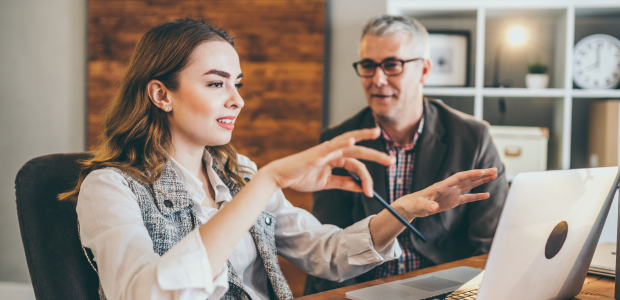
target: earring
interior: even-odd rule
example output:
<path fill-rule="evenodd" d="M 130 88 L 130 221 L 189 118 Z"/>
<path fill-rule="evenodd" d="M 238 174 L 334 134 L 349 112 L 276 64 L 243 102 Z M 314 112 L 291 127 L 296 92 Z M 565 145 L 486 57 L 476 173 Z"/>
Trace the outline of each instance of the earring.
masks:
<path fill-rule="evenodd" d="M 171 109 L 169 105 L 166 105 L 164 108 L 165 111 L 167 112 L 171 111 Z"/>

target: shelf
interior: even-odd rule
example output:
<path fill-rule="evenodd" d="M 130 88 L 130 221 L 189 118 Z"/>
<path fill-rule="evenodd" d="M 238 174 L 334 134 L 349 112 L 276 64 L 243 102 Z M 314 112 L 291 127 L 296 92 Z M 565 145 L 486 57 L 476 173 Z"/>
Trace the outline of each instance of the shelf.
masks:
<path fill-rule="evenodd" d="M 475 14 L 478 7 L 461 1 L 455 2 L 451 5 L 438 5 L 434 3 L 421 1 L 416 3 L 408 0 L 387 0 L 387 6 L 386 13 L 396 15 L 415 15 L 416 17 L 434 15 L 444 15 L 448 13 L 453 14 L 458 14 L 459 16 L 471 14 L 471 10 Z"/>
<path fill-rule="evenodd" d="M 549 129 L 549 139 L 547 155 L 547 169 L 559 169 L 562 167 L 561 156 L 562 129 L 563 115 L 557 112 L 562 110 L 564 100 L 556 97 L 543 98 L 523 97 L 519 98 L 515 97 L 505 98 L 503 102 L 503 114 L 502 112 L 499 98 L 489 97 L 484 99 L 484 120 L 493 125 L 508 126 L 543 127 Z"/>
<path fill-rule="evenodd" d="M 404 13 L 413 17 L 417 19 L 426 18 L 476 18 L 476 9 L 469 9 L 416 9 L 408 11 L 404 11 Z"/>
<path fill-rule="evenodd" d="M 614 89 L 573 89 L 572 92 L 573 98 L 620 98 L 620 90 Z"/>
<path fill-rule="evenodd" d="M 486 17 L 484 79 L 484 86 L 497 86 L 496 84 L 518 88 L 525 87 L 525 77 L 528 72 L 527 66 L 537 61 L 548 65 L 549 88 L 563 88 L 564 84 L 566 41 L 566 34 L 562 34 L 566 29 L 566 20 L 567 10 L 562 8 L 546 9 L 494 9 L 487 9 Z M 508 41 L 508 33 L 514 28 L 521 28 L 525 33 L 524 41 L 519 44 L 513 44 Z"/>
<path fill-rule="evenodd" d="M 461 87 L 474 87 L 474 80 L 475 76 L 474 67 L 476 62 L 475 53 L 475 47 L 478 33 L 477 30 L 477 17 L 476 10 L 417 10 L 408 12 L 408 15 L 417 19 L 431 34 L 434 32 L 451 32 L 456 31 L 469 33 L 468 49 L 466 54 L 467 62 L 465 65 L 466 70 L 466 86 Z M 431 60 L 434 66 L 438 66 L 439 63 L 431 50 Z M 442 70 L 434 67 L 431 74 Z M 433 49 L 432 43 L 429 48 Z M 453 53 L 450 51 L 447 53 Z"/>
<path fill-rule="evenodd" d="M 423 90 L 423 94 L 426 96 L 475 96 L 475 88 L 463 88 L 441 87 L 425 87 Z"/>
<path fill-rule="evenodd" d="M 497 18 L 506 19 L 515 17 L 528 18 L 553 18 L 562 17 L 565 13 L 565 7 L 553 7 L 531 8 L 522 8 L 508 7 L 504 8 L 500 7 L 492 7 L 488 9 L 486 14 L 488 18 Z"/>
<path fill-rule="evenodd" d="M 464 30 L 472 32 L 469 81 L 468 87 L 424 87 L 423 95 L 443 100 L 448 105 L 458 110 L 469 113 L 473 110 L 473 115 L 494 124 L 521 126 L 540 126 L 550 128 L 548 168 L 571 169 L 571 162 L 577 167 L 585 164 L 585 149 L 588 121 L 587 104 L 605 99 L 620 99 L 620 89 L 591 90 L 579 89 L 573 85 L 572 75 L 574 45 L 582 39 L 593 34 L 607 34 L 620 39 L 620 0 L 533 0 L 511 1 L 483 0 L 458 1 L 454 0 L 436 1 L 410 0 L 386 0 L 388 13 L 409 15 L 419 19 L 428 29 L 443 30 Z M 539 60 L 548 65 L 549 84 L 547 89 L 525 89 L 525 77 L 528 72 L 527 65 Z M 505 42 L 510 28 L 519 26 L 526 32 L 526 41 L 518 45 L 510 45 Z M 493 88 L 498 84 L 508 88 Z"/>
<path fill-rule="evenodd" d="M 564 89 L 553 88 L 545 89 L 538 89 L 516 88 L 483 88 L 483 97 L 523 97 L 527 98 L 538 97 L 564 97 L 565 93 Z"/>
<path fill-rule="evenodd" d="M 593 8 L 575 8 L 575 21 L 574 44 L 578 43 L 586 37 L 596 34 L 605 34 L 620 39 L 620 7 L 597 7 Z M 610 97 L 610 95 L 603 92 L 598 92 L 603 94 L 597 97 Z M 572 87 L 577 89 L 577 85 L 573 83 Z M 613 92 L 611 97 L 619 97 L 617 96 L 613 96 Z"/>
<path fill-rule="evenodd" d="M 575 12 L 575 16 L 578 18 L 604 18 L 608 17 L 615 18 L 620 12 L 620 7 L 608 7 L 602 6 L 600 7 L 576 7 Z"/>
<path fill-rule="evenodd" d="M 449 96 L 444 95 L 440 96 L 436 96 L 430 97 L 439 100 L 450 107 L 459 111 L 470 115 L 474 115 L 474 96 Z"/>
<path fill-rule="evenodd" d="M 565 96 L 565 90 L 557 88 L 539 89 L 515 88 L 484 88 L 482 91 L 482 97 L 503 97 L 538 98 L 556 98 Z M 426 96 L 447 96 L 470 97 L 475 96 L 476 92 L 475 88 L 462 88 L 440 87 L 425 87 L 422 93 Z M 570 91 L 573 98 L 620 98 L 620 89 L 602 89 L 598 90 L 594 89 L 574 89 Z"/>

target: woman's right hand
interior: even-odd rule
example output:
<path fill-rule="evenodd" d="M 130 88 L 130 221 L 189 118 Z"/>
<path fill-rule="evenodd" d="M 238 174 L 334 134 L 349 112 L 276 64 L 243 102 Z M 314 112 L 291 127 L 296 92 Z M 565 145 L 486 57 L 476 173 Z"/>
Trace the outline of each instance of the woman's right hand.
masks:
<path fill-rule="evenodd" d="M 383 165 L 394 164 L 395 158 L 377 150 L 355 145 L 358 141 L 376 139 L 380 134 L 380 128 L 376 127 L 371 129 L 364 129 L 347 132 L 321 144 L 299 153 L 271 162 L 257 172 L 270 176 L 278 188 L 291 188 L 305 192 L 336 188 L 356 192 L 364 192 L 368 197 L 373 197 L 373 181 L 366 167 L 358 159 L 376 162 Z M 357 174 L 362 181 L 362 188 L 349 176 L 340 176 L 332 175 L 332 168 L 343 168 Z"/>

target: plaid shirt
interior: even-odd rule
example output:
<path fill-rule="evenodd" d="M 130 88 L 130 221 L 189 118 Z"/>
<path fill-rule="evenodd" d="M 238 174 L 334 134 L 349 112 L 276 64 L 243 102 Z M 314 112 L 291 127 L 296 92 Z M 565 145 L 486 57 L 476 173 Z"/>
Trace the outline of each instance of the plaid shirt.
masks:
<path fill-rule="evenodd" d="M 396 157 L 396 163 L 388 167 L 389 193 L 389 199 L 390 203 L 403 196 L 411 193 L 412 179 L 416 149 L 416 145 L 419 137 L 422 132 L 424 124 L 424 116 L 422 116 L 417 132 L 415 134 L 411 143 L 403 146 L 396 143 L 382 129 L 382 134 L 386 142 L 387 153 Z M 413 244 L 413 234 L 406 228 L 397 238 L 403 252 L 402 256 L 398 259 L 387 262 L 379 266 L 375 270 L 375 279 L 399 274 L 416 270 L 434 265 L 433 263 L 415 251 Z"/>

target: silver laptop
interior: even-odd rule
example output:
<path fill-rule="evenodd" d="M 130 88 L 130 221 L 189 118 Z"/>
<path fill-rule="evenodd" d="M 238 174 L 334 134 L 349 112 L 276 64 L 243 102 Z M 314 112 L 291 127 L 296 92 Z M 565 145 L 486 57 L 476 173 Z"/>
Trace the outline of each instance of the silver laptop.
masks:
<path fill-rule="evenodd" d="M 588 273 L 603 276 L 611 277 L 615 277 L 616 265 L 616 243 L 604 242 L 597 245 L 594 255 L 592 259 Z"/>
<path fill-rule="evenodd" d="M 455 268 L 348 292 L 345 297 L 356 300 L 408 299 L 413 300 L 432 299 L 566 299 L 575 296 L 580 292 L 616 190 L 620 176 L 618 167 L 523 173 L 518 174 L 514 179 L 496 231 L 484 272 L 478 269 L 463 267 Z"/>

